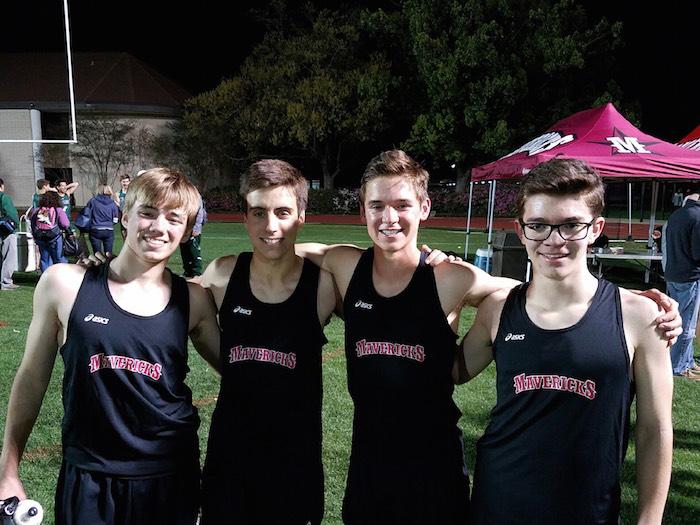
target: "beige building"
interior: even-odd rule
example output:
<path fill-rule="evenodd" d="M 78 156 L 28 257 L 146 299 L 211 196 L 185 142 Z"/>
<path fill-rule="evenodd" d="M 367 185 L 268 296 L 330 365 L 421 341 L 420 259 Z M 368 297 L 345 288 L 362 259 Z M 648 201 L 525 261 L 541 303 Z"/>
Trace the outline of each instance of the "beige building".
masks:
<path fill-rule="evenodd" d="M 156 136 L 166 131 L 168 124 L 180 118 L 184 101 L 191 96 L 188 92 L 141 61 L 126 53 L 73 53 L 73 73 L 77 117 L 96 116 L 128 121 L 134 124 L 136 133 L 144 131 Z M 19 140 L 65 140 L 71 138 L 68 78 L 65 54 L 56 53 L 0 53 L 0 139 Z M 30 206 L 35 187 L 35 181 L 42 178 L 53 180 L 61 177 L 80 182 L 80 186 L 74 195 L 77 205 L 83 205 L 92 195 L 96 186 L 94 174 L 90 175 L 90 166 L 68 154 L 64 161 L 48 160 L 39 143 L 0 143 L 0 178 L 5 179 L 5 188 L 18 208 Z M 148 149 L 137 149 L 136 156 L 119 171 L 131 173 L 153 166 Z M 81 140 L 80 123 L 77 127 L 78 145 Z M 112 182 L 118 186 L 115 173 Z"/>

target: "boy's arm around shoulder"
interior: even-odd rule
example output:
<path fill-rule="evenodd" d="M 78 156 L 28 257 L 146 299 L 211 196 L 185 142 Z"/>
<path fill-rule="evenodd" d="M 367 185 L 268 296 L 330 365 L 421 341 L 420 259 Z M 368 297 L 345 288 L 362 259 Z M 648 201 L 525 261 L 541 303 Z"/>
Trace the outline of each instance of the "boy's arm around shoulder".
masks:
<path fill-rule="evenodd" d="M 673 437 L 672 418 L 673 380 L 669 354 L 666 344 L 656 329 L 655 321 L 660 311 L 657 305 L 643 297 L 621 290 L 622 313 L 628 341 L 633 345 L 634 351 L 632 364 L 636 390 L 637 421 L 635 430 L 638 501 L 638 523 L 661 523 L 670 481 L 672 458 Z"/>
<path fill-rule="evenodd" d="M 220 308 L 231 276 L 236 264 L 237 259 L 237 255 L 226 255 L 215 259 L 207 265 L 202 275 L 197 281 L 200 285 L 211 293 L 214 299 L 217 310 Z"/>
<path fill-rule="evenodd" d="M 309 259 L 319 267 L 332 273 L 334 272 L 334 267 L 338 265 L 347 256 L 354 253 L 361 253 L 362 249 L 354 245 L 348 244 L 342 244 L 328 245 L 320 243 L 299 243 L 295 244 L 295 255 Z"/>
<path fill-rule="evenodd" d="M 51 267 L 43 274 L 34 292 L 32 319 L 28 331 L 24 354 L 14 379 L 9 399 L 2 451 L 0 458 L 0 499 L 16 496 L 22 499 L 26 498 L 19 476 L 19 464 L 28 439 L 40 410 L 41 405 L 50 380 L 60 342 L 59 338 L 62 333 L 62 325 L 66 323 L 85 270 L 74 265 L 59 264 Z"/>
<path fill-rule="evenodd" d="M 342 299 L 334 278 L 332 274 L 326 270 L 320 269 L 317 298 L 317 308 L 319 321 L 323 327 L 328 323 L 332 314 L 335 313 L 342 318 Z"/>
<path fill-rule="evenodd" d="M 220 332 L 216 316 L 217 312 L 213 297 L 202 287 L 194 283 L 188 283 L 190 306 L 189 335 L 197 351 L 208 364 L 221 374 L 220 345 Z"/>
<path fill-rule="evenodd" d="M 436 280 L 440 297 L 451 297 L 450 303 L 456 304 L 460 307 L 467 305 L 478 307 L 488 295 L 501 290 L 509 290 L 521 282 L 509 278 L 497 277 L 492 276 L 474 265 L 461 261 L 447 261 L 440 264 L 435 267 Z"/>
<path fill-rule="evenodd" d="M 504 304 L 509 292 L 507 289 L 499 289 L 486 297 L 481 303 L 477 311 L 474 322 L 465 336 L 461 345 L 463 360 L 458 374 L 454 374 L 455 384 L 461 384 L 474 378 L 490 364 L 493 359 L 492 346 L 497 332 L 501 314 Z"/>

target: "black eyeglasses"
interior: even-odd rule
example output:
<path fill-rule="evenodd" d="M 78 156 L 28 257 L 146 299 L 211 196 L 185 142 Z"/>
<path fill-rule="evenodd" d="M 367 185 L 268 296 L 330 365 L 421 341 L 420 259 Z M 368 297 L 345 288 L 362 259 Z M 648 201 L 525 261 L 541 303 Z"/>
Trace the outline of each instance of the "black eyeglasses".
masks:
<path fill-rule="evenodd" d="M 571 222 L 558 224 L 535 223 L 537 222 L 527 223 L 519 221 L 523 231 L 524 236 L 529 240 L 542 241 L 547 240 L 555 228 L 559 233 L 560 237 L 565 240 L 580 240 L 586 237 L 589 229 L 595 221 L 593 220 L 588 223 Z"/>

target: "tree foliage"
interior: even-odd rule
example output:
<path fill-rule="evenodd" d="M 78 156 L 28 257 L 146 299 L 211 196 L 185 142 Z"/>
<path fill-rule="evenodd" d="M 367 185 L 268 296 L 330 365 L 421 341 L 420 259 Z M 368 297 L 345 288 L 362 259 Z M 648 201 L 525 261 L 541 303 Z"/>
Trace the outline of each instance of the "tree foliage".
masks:
<path fill-rule="evenodd" d="M 380 50 L 367 49 L 363 41 L 359 13 L 353 9 L 341 12 L 324 9 L 310 12 L 306 22 L 291 28 L 270 30 L 244 63 L 238 75 L 223 82 L 215 89 L 198 97 L 188 105 L 185 123 L 188 135 L 204 142 L 209 141 L 208 150 L 225 157 L 226 151 L 235 152 L 230 144 L 238 144 L 250 158 L 278 155 L 310 157 L 318 162 L 323 174 L 325 187 L 331 187 L 342 166 L 343 155 L 350 145 L 371 140 L 390 124 L 384 117 L 387 110 L 392 80 L 386 58 Z"/>
<path fill-rule="evenodd" d="M 417 116 L 405 145 L 412 151 L 465 168 L 501 156 L 521 140 L 548 127 L 554 121 L 604 101 L 618 101 L 621 91 L 612 79 L 613 51 L 619 43 L 620 26 L 604 19 L 591 23 L 583 7 L 571 0 L 525 0 L 518 2 L 499 0 L 404 0 L 402 9 L 408 24 L 411 53 L 427 95 L 428 103 Z"/>
<path fill-rule="evenodd" d="M 70 147 L 70 154 L 85 173 L 90 188 L 94 193 L 99 185 L 114 183 L 122 171 L 130 169 L 138 158 L 140 153 L 148 147 L 144 142 L 149 140 L 150 133 L 137 130 L 135 123 L 128 120 L 95 117 L 79 119 L 77 124 L 78 134 L 78 143 Z"/>
<path fill-rule="evenodd" d="M 524 140 L 570 114 L 608 101 L 622 106 L 622 92 L 614 80 L 615 50 L 620 44 L 621 24 L 590 18 L 583 6 L 573 0 L 409 0 L 381 2 L 357 2 L 332 9 L 291 8 L 292 0 L 273 0 L 261 11 L 268 30 L 234 76 L 188 103 L 179 147 L 193 159 L 234 170 L 256 158 L 273 156 L 314 158 L 322 172 L 325 186 L 330 188 L 350 154 L 361 147 L 378 151 L 398 144 L 434 168 L 455 165 L 462 175 L 471 167 L 504 155 Z"/>

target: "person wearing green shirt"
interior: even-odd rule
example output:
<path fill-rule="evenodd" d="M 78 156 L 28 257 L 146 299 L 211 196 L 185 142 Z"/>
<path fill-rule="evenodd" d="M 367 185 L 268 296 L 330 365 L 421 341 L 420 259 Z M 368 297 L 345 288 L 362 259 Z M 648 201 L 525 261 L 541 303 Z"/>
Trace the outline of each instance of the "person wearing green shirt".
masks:
<path fill-rule="evenodd" d="M 32 203 L 32 208 L 37 208 L 39 200 L 43 194 L 47 191 L 57 191 L 56 189 L 51 187 L 49 181 L 45 179 L 40 179 L 36 181 L 37 191 L 33 194 Z"/>
<path fill-rule="evenodd" d="M 69 219 L 72 223 L 71 211 L 71 207 L 70 196 L 72 195 L 79 185 L 79 183 L 75 182 L 67 183 L 67 180 L 61 179 L 56 182 L 56 189 L 59 195 L 62 207 Z"/>
<path fill-rule="evenodd" d="M 13 274 L 17 269 L 17 259 L 16 236 L 13 232 L 0 241 L 0 290 L 14 290 L 18 288 L 18 285 L 14 284 L 12 278 Z M 16 208 L 9 196 L 5 193 L 4 180 L 0 178 L 0 217 L 8 217 L 13 221 L 15 225 L 19 225 L 19 218 Z"/>

